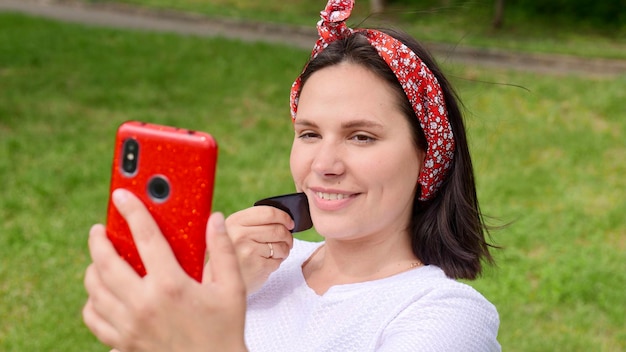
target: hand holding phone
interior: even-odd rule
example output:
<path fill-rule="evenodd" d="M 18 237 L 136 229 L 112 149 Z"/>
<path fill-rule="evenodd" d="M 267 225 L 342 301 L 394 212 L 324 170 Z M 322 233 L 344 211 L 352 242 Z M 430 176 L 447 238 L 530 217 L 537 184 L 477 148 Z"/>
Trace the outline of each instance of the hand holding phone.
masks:
<path fill-rule="evenodd" d="M 111 178 L 110 193 L 119 188 L 124 188 L 134 193 L 146 206 L 169 244 L 182 268 L 194 279 L 201 281 L 206 249 L 205 230 L 211 208 L 217 159 L 217 144 L 211 135 L 205 133 L 146 123 L 131 121 L 121 125 L 117 132 Z M 120 255 L 142 276 L 147 274 L 133 240 L 130 228 L 109 199 L 107 215 L 107 235 Z"/>

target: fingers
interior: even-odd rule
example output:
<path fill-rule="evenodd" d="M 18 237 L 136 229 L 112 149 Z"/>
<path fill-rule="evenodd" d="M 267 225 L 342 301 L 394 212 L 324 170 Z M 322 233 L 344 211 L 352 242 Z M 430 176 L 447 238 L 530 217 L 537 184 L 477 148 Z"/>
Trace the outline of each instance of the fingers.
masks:
<path fill-rule="evenodd" d="M 244 291 L 244 286 L 237 257 L 234 246 L 226 231 L 224 215 L 218 212 L 211 215 L 208 222 L 207 231 L 207 246 L 209 253 L 211 264 L 209 268 L 210 273 L 205 273 L 205 278 L 215 283 L 227 285 L 232 289 Z"/>
<path fill-rule="evenodd" d="M 178 264 L 170 246 L 162 234 L 158 226 L 142 202 L 130 192 L 122 189 L 118 189 L 113 192 L 112 197 L 114 203 L 117 209 L 127 222 L 131 231 L 136 246 L 148 273 L 152 271 L 167 274 L 168 272 L 174 274 L 172 271 L 181 272 L 182 270 Z"/>
<path fill-rule="evenodd" d="M 281 210 L 267 206 L 255 206 L 240 211 L 229 216 L 224 223 L 228 234 L 235 248 L 237 258 L 240 266 L 240 270 L 248 292 L 253 292 L 263 284 L 271 273 L 275 271 L 288 254 L 293 245 L 293 237 L 289 230 L 294 224 L 290 216 Z M 215 268 L 213 261 L 214 252 L 211 252 L 210 260 L 205 268 L 205 273 L 213 273 Z M 271 250 L 268 242 L 272 245 Z"/>
<path fill-rule="evenodd" d="M 123 304 L 102 282 L 95 264 L 91 264 L 87 269 L 85 274 L 84 285 L 89 297 L 89 301 L 94 312 L 103 319 L 109 322 L 114 318 L 118 316 L 125 308 Z"/>
<path fill-rule="evenodd" d="M 101 225 L 94 225 L 89 232 L 88 246 L 94 265 L 93 269 L 94 273 L 91 275 L 96 275 L 101 285 L 110 289 L 111 293 L 117 297 L 124 297 L 130 289 L 131 292 L 136 286 L 140 278 L 130 266 L 130 265 L 119 256 L 112 244 L 107 237 L 105 228 Z M 84 279 L 92 279 L 89 275 Z M 86 288 L 89 288 L 86 281 Z M 86 274 L 90 274 L 89 270 Z"/>
<path fill-rule="evenodd" d="M 120 335 L 118 331 L 97 313 L 93 306 L 93 302 L 89 299 L 83 309 L 82 314 L 84 323 L 94 335 L 102 342 L 107 345 L 112 345 L 119 340 Z"/>
<path fill-rule="evenodd" d="M 283 242 L 269 242 L 267 243 L 256 243 L 253 247 L 258 248 L 256 251 L 258 255 L 264 258 L 277 260 L 281 260 L 285 259 L 288 255 L 290 251 L 290 247 L 287 243 Z"/>
<path fill-rule="evenodd" d="M 106 231 L 103 225 L 96 225 L 91 228 L 88 243 L 93 262 L 86 270 L 84 281 L 84 285 L 89 297 L 88 301 L 83 309 L 83 319 L 87 327 L 105 344 L 112 345 L 120 336 L 119 331 L 115 328 L 121 319 L 124 319 L 128 304 L 132 303 L 134 296 L 140 289 L 141 279 L 133 269 L 119 256 L 106 236 Z"/>
<path fill-rule="evenodd" d="M 293 237 L 290 231 L 294 224 L 290 216 L 286 213 L 273 207 L 265 206 L 256 206 L 234 213 L 226 219 L 226 225 L 229 234 L 238 247 L 241 242 L 253 241 L 258 243 L 279 242 L 285 242 L 290 248 L 293 244 Z"/>
<path fill-rule="evenodd" d="M 83 320 L 85 324 L 89 329 L 99 340 L 108 345 L 113 345 L 120 337 L 120 333 L 115 327 L 115 318 L 123 315 L 125 308 L 123 304 L 104 286 L 100 280 L 98 271 L 95 264 L 91 264 L 87 269 L 84 280 L 84 284 L 89 296 L 87 301 L 82 311 Z"/>
<path fill-rule="evenodd" d="M 258 258 L 280 260 L 287 258 L 290 251 L 290 244 L 283 242 L 266 242 L 246 241 L 240 240 L 235 243 L 236 247 L 236 253 L 243 258 Z"/>
<path fill-rule="evenodd" d="M 265 231 L 258 234 L 263 237 L 255 238 L 259 242 L 273 242 L 284 241 L 288 237 L 292 237 L 289 231 L 294 228 L 294 223 L 290 216 L 285 212 L 273 207 L 267 206 L 256 206 L 239 211 L 233 214 L 226 219 L 226 224 L 227 228 L 236 227 L 250 228 L 264 226 L 266 227 Z"/>

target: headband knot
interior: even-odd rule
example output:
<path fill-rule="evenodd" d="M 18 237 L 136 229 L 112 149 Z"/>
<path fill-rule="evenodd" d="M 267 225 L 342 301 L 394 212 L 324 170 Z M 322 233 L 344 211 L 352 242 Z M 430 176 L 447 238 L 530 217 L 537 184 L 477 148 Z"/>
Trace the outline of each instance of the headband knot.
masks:
<path fill-rule="evenodd" d="M 442 89 L 436 77 L 422 60 L 408 47 L 404 43 L 389 35 L 380 31 L 369 29 L 361 29 L 353 30 L 344 23 L 349 17 L 354 5 L 354 0 L 329 0 L 325 9 L 320 12 L 321 19 L 317 24 L 318 32 L 320 37 L 315 44 L 311 56 L 311 60 L 324 50 L 329 44 L 337 40 L 348 37 L 356 32 L 364 35 L 395 75 L 412 107 L 426 138 L 427 148 L 424 162 L 417 181 L 421 186 L 420 201 L 430 200 L 436 193 L 443 182 L 452 164 L 455 147 L 454 137 L 449 120 Z M 302 83 L 300 75 L 292 85 L 290 101 L 292 121 L 296 119 L 297 106 Z"/>
<path fill-rule="evenodd" d="M 320 19 L 317 24 L 317 28 L 320 38 L 316 44 L 316 49 L 320 49 L 316 52 L 318 52 L 325 48 L 330 43 L 338 39 L 346 37 L 352 34 L 354 32 L 345 24 L 345 20 L 349 18 L 354 4 L 354 0 L 330 0 L 324 10 L 320 12 Z"/>
<path fill-rule="evenodd" d="M 327 22 L 342 22 L 346 20 L 351 14 L 354 5 L 354 1 L 348 0 L 332 0 L 327 3 L 326 8 L 320 12 L 322 19 Z"/>

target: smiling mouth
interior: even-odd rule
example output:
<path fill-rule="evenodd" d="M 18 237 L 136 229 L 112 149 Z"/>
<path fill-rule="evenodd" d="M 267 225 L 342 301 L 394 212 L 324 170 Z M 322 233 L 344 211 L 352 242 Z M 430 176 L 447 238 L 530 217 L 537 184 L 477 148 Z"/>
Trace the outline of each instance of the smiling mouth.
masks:
<path fill-rule="evenodd" d="M 315 192 L 316 196 L 321 199 L 324 200 L 340 200 L 350 198 L 350 195 L 345 194 L 333 193 Z"/>

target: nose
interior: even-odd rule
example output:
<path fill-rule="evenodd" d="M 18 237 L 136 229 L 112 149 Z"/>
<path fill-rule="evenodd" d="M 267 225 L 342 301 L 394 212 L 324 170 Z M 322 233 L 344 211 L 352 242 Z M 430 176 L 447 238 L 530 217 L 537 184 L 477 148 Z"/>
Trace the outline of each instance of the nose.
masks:
<path fill-rule="evenodd" d="M 317 150 L 311 166 L 313 172 L 323 177 L 336 177 L 344 174 L 346 167 L 344 161 L 344 152 L 341 146 L 336 143 L 329 141 L 322 141 L 319 146 L 318 150 Z"/>

